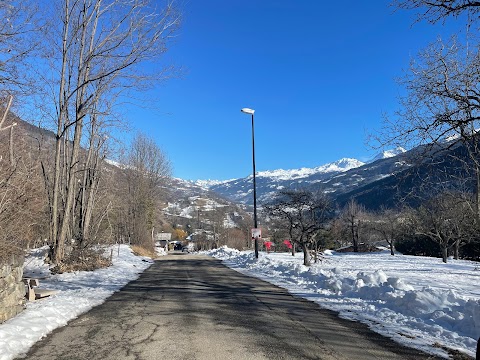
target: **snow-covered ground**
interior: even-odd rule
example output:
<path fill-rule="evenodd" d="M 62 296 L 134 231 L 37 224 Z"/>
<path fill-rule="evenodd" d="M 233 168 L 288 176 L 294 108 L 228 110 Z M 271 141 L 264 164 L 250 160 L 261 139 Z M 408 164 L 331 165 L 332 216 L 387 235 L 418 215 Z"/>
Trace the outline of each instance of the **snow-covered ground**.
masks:
<path fill-rule="evenodd" d="M 443 264 L 440 259 L 399 255 L 391 256 L 388 251 L 379 253 L 357 254 L 326 252 L 323 261 L 308 267 L 303 266 L 303 254 L 298 254 L 294 257 L 286 253 L 261 253 L 257 262 L 252 252 L 241 252 L 224 247 L 219 249 L 206 252 L 206 254 L 223 260 L 226 265 L 240 272 L 257 277 L 281 287 L 288 289 L 291 293 L 311 300 L 326 308 L 339 312 L 341 317 L 366 323 L 373 330 L 408 346 L 417 348 L 433 354 L 449 357 L 438 345 L 461 351 L 475 358 L 475 351 L 480 332 L 480 263 L 450 260 L 449 264 Z"/>
<path fill-rule="evenodd" d="M 15 317 L 0 325 L 0 360 L 9 360 L 24 353 L 37 341 L 56 328 L 63 326 L 70 320 L 104 302 L 106 298 L 110 296 L 132 280 L 138 278 L 139 274 L 153 263 L 150 259 L 133 255 L 129 247 L 125 245 L 113 247 L 113 265 L 107 268 L 89 272 L 80 272 L 51 275 L 48 266 L 44 264 L 43 259 L 47 248 L 34 250 L 25 260 L 24 274 L 45 279 L 40 281 L 40 287 L 45 288 L 59 290 L 57 294 L 45 299 L 27 303 L 26 309 Z"/>
<path fill-rule="evenodd" d="M 477 339 L 480 335 L 480 263 L 450 260 L 449 264 L 443 264 L 439 259 L 398 255 L 392 257 L 386 252 L 370 254 L 344 254 L 327 252 L 322 262 L 308 267 L 303 266 L 301 253 L 294 257 L 285 253 L 260 254 L 260 259 L 256 262 L 252 253 L 222 248 L 206 252 L 210 255 L 222 259 L 226 265 L 248 275 L 255 276 L 287 289 L 292 293 L 316 302 L 322 306 L 339 312 L 341 317 L 365 322 L 374 330 L 404 344 L 435 354 L 447 357 L 447 353 L 435 344 L 462 351 L 474 357 Z M 151 259 L 134 256 L 128 246 L 114 247 L 113 256 L 113 266 L 95 271 L 52 275 L 42 259 L 46 249 L 35 250 L 26 260 L 25 275 L 47 278 L 41 281 L 41 287 L 61 290 L 52 297 L 28 303 L 26 310 L 14 318 L 0 325 L 0 360 L 9 360 L 24 353 L 37 341 L 50 332 L 99 304 L 130 281 L 137 278 L 141 272 L 151 265 Z"/>

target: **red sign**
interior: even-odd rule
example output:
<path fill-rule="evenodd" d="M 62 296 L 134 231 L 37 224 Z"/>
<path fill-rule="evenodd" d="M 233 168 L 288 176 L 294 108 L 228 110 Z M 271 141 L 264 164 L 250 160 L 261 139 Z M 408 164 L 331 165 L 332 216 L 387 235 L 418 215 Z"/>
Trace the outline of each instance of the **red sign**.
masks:
<path fill-rule="evenodd" d="M 291 240 L 284 240 L 284 242 L 283 242 L 286 246 L 288 249 L 292 249 L 292 245 L 290 241 Z"/>

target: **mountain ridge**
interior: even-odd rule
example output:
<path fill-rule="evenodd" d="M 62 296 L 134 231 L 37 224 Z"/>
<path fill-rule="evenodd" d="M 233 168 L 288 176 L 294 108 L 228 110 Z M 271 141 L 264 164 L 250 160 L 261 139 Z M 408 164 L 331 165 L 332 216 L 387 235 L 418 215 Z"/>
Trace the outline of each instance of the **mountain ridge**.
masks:
<path fill-rule="evenodd" d="M 406 153 L 403 147 L 384 151 L 376 156 L 369 162 L 364 162 L 351 158 L 345 158 L 313 168 L 304 168 L 288 170 L 281 169 L 270 171 L 264 171 L 256 173 L 256 181 L 257 199 L 259 204 L 270 202 L 279 190 L 283 189 L 302 188 L 314 191 L 319 190 L 334 195 L 346 192 L 384 178 L 404 168 L 409 165 L 402 158 Z M 253 200 L 252 191 L 252 174 L 243 178 L 217 182 L 213 181 L 202 181 L 203 186 L 208 186 L 208 189 L 232 201 L 246 205 L 252 205 Z"/>
<path fill-rule="evenodd" d="M 296 180 L 308 177 L 317 173 L 324 173 L 343 172 L 383 159 L 391 158 L 404 153 L 407 151 L 402 147 L 397 147 L 394 149 L 384 150 L 369 160 L 364 162 L 354 158 L 345 157 L 338 160 L 321 165 L 312 168 L 306 167 L 290 169 L 281 169 L 259 171 L 255 173 L 257 178 L 264 177 L 268 177 L 279 180 Z M 195 180 L 191 180 L 191 182 L 206 189 L 217 186 L 236 181 L 243 178 L 232 178 L 227 180 L 204 179 Z M 252 178 L 251 173 L 244 178 Z"/>

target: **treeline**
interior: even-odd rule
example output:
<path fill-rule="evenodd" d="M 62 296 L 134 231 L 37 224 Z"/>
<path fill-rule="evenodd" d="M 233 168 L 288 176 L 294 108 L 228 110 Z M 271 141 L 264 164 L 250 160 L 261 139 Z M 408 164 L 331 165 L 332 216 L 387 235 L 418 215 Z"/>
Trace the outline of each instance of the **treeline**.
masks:
<path fill-rule="evenodd" d="M 391 255 L 395 255 L 395 250 L 405 254 L 441 257 L 445 263 L 451 255 L 454 259 L 467 259 L 480 261 L 480 222 L 477 217 L 475 203 L 471 195 L 452 192 L 445 192 L 432 197 L 417 208 L 405 207 L 398 209 L 382 209 L 376 212 L 368 211 L 353 199 L 340 210 L 325 194 L 319 193 L 315 194 L 304 190 L 286 190 L 278 193 L 274 201 L 264 207 L 264 215 L 270 229 L 272 239 L 278 247 L 285 239 L 293 244 L 292 253 L 296 247 L 304 251 L 304 265 L 310 265 L 312 253 L 316 258 L 320 251 L 327 249 L 347 250 L 353 252 L 363 252 L 378 251 L 379 246 L 390 249 Z"/>
<path fill-rule="evenodd" d="M 161 183 L 169 176 L 170 168 L 169 162 L 154 141 L 143 136 L 137 136 L 121 160 L 121 172 L 104 164 L 115 144 L 114 129 L 124 125 L 119 112 L 120 104 L 138 92 L 165 79 L 172 72 L 161 63 L 170 39 L 179 26 L 180 17 L 171 2 L 115 0 L 50 1 L 39 7 L 35 1 L 6 0 L 0 3 L 0 13 L 3 19 L 8 19 L 0 28 L 0 51 L 2 58 L 0 73 L 0 92 L 3 108 L 4 126 L 0 132 L 4 139 L 0 165 L 3 202 L 0 216 L 1 246 L 5 255 L 26 243 L 45 239 L 51 250 L 51 260 L 56 264 L 62 263 L 72 254 L 77 258 L 93 244 L 119 239 L 152 247 L 152 231 L 158 216 L 155 209 Z M 53 137 L 40 130 L 35 136 L 30 132 L 20 131 L 20 125 L 9 112 L 12 101 L 14 110 L 24 113 L 53 132 Z M 21 136 L 32 136 L 28 140 Z"/>

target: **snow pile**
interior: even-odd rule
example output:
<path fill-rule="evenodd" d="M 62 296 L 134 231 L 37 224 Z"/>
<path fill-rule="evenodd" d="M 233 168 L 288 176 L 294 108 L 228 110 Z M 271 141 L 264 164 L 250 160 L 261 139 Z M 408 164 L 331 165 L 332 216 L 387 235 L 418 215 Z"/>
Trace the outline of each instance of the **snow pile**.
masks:
<path fill-rule="evenodd" d="M 227 260 L 232 258 L 234 259 L 238 257 L 241 253 L 239 250 L 228 248 L 227 246 L 223 246 L 219 248 L 205 252 L 203 253 L 205 253 L 216 258 L 223 260 Z"/>
<path fill-rule="evenodd" d="M 454 261 L 449 264 L 441 264 L 438 259 L 397 255 L 393 257 L 386 252 L 374 254 L 344 254 L 327 252 L 322 263 L 306 267 L 302 263 L 301 253 L 294 257 L 288 254 L 262 254 L 256 262 L 253 253 L 223 248 L 206 253 L 223 260 L 226 265 L 250 276 L 255 276 L 287 289 L 292 293 L 316 302 L 322 306 L 338 312 L 341 317 L 365 322 L 374 330 L 397 341 L 433 354 L 446 356 L 446 352 L 433 345 L 438 343 L 447 347 L 465 352 L 473 357 L 480 332 L 480 290 L 477 285 L 480 274 L 475 269 L 475 263 L 466 261 Z"/>
<path fill-rule="evenodd" d="M 155 248 L 155 252 L 157 256 L 164 256 L 168 255 L 168 254 L 165 248 L 160 246 L 156 246 Z"/>
<path fill-rule="evenodd" d="M 43 260 L 48 248 L 43 248 L 32 251 L 25 261 L 25 274 L 38 277 L 48 277 L 44 280 L 40 280 L 40 287 L 45 288 L 59 290 L 57 294 L 47 298 L 33 302 L 28 302 L 25 310 L 15 317 L 0 325 L 0 360 L 8 360 L 26 352 L 37 341 L 58 327 L 66 325 L 68 321 L 104 302 L 106 298 L 110 296 L 132 280 L 138 278 L 139 274 L 153 263 L 150 259 L 134 255 L 128 246 L 123 245 L 113 248 L 113 266 L 91 272 L 80 272 L 51 275 Z"/>

